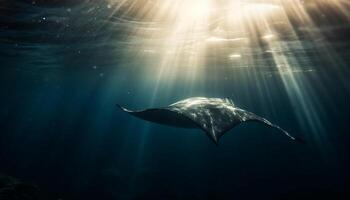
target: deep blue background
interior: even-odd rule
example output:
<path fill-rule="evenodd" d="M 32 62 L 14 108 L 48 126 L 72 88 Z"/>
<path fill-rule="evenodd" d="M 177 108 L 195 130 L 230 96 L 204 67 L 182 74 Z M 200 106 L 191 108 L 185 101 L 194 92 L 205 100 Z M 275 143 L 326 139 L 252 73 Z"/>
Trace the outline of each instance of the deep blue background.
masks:
<path fill-rule="evenodd" d="M 288 92 L 278 72 L 253 69 L 236 69 L 233 74 L 223 78 L 230 69 L 224 68 L 209 68 L 203 69 L 208 75 L 194 82 L 190 91 L 182 76 L 158 82 L 149 74 L 145 74 L 145 68 L 139 67 L 142 61 L 133 61 L 133 55 L 121 55 L 116 47 L 109 49 L 105 46 L 86 47 L 93 43 L 102 41 L 108 33 L 97 36 L 80 36 L 78 28 L 67 32 L 63 39 L 56 39 L 48 33 L 56 34 L 54 24 L 38 24 L 26 18 L 35 19 L 34 14 L 53 7 L 34 7 L 27 4 L 6 3 L 1 4 L 0 83 L 0 173 L 18 178 L 25 182 L 37 185 L 48 199 L 258 199 L 344 199 L 349 185 L 349 134 L 348 115 L 350 111 L 349 46 L 349 39 L 340 37 L 350 29 L 346 27 L 326 38 L 336 57 L 313 52 L 308 54 L 308 64 L 314 71 L 295 73 L 301 87 L 303 99 L 298 98 L 298 94 Z M 281 134 L 256 123 L 240 125 L 225 135 L 217 147 L 201 130 L 188 130 L 153 124 L 133 118 L 114 107 L 118 103 L 132 109 L 140 109 L 152 106 L 163 106 L 191 96 L 222 97 L 231 97 L 237 106 L 256 113 L 269 119 L 295 135 L 302 137 L 306 140 L 306 144 L 293 143 Z M 65 6 L 53 8 L 66 10 Z M 253 78 L 246 74 L 253 73 Z"/>

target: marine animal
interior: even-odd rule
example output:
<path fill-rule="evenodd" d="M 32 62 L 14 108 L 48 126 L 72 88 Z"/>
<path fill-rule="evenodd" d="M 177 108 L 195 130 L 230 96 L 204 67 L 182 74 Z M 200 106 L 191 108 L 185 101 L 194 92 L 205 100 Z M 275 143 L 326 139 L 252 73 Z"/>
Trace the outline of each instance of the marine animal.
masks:
<path fill-rule="evenodd" d="M 253 113 L 242 109 L 235 106 L 232 100 L 228 98 L 216 98 L 194 97 L 176 102 L 168 106 L 164 107 L 145 109 L 146 110 L 132 111 L 127 109 L 117 104 L 117 106 L 126 112 L 138 118 L 155 123 L 178 127 L 185 128 L 195 128 L 202 129 L 216 145 L 218 143 L 220 138 L 231 129 L 244 122 L 248 122 L 252 121 L 261 123 L 277 130 L 285 135 L 292 140 L 302 142 L 301 139 L 291 136 L 288 132 L 264 118 Z"/>

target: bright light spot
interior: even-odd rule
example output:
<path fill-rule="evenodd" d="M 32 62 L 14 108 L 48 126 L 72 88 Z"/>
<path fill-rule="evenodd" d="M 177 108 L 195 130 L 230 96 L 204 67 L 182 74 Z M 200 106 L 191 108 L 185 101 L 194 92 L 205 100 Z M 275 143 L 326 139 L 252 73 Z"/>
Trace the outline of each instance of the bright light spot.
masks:
<path fill-rule="evenodd" d="M 247 40 L 247 38 L 236 38 L 230 39 L 222 38 L 213 36 L 206 39 L 207 42 L 235 42 Z"/>
<path fill-rule="evenodd" d="M 231 54 L 230 56 L 229 54 L 229 59 L 233 60 L 234 59 L 240 59 L 242 56 L 239 54 Z"/>
<path fill-rule="evenodd" d="M 235 39 L 231 39 L 231 41 L 238 41 L 247 40 L 247 38 L 233 38 Z"/>
<path fill-rule="evenodd" d="M 173 9 L 171 14 L 175 15 L 181 23 L 185 23 L 190 24 L 195 21 L 201 21 L 209 16 L 210 16 L 211 12 L 212 12 L 209 0 L 192 0 L 190 1 L 177 1 L 172 4 L 174 9 Z"/>
<path fill-rule="evenodd" d="M 271 39 L 275 37 L 275 35 L 271 34 L 267 34 L 262 37 L 262 38 L 267 40 Z"/>
<path fill-rule="evenodd" d="M 281 8 L 280 6 L 271 4 L 261 3 L 246 3 L 244 7 L 244 11 L 250 13 L 254 13 L 265 14 L 269 13 L 273 11 L 275 11 Z"/>
<path fill-rule="evenodd" d="M 207 42 L 224 42 L 228 40 L 224 38 L 215 37 L 213 36 L 206 39 Z"/>

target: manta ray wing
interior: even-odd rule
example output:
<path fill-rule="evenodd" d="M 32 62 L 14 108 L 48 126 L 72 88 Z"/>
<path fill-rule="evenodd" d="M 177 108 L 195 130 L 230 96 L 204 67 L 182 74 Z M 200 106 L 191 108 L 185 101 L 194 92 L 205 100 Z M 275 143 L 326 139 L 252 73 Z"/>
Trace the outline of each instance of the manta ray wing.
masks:
<path fill-rule="evenodd" d="M 116 105 L 125 112 L 126 112 L 138 118 L 148 121 L 160 124 L 171 126 L 186 128 L 199 128 L 192 121 L 185 116 L 167 109 L 165 108 L 156 108 L 148 109 L 137 111 L 132 111 L 125 108 L 119 105 Z"/>
<path fill-rule="evenodd" d="M 255 114 L 236 107 L 234 105 L 232 101 L 228 99 L 210 98 L 204 98 L 198 97 L 196 98 L 192 98 L 181 101 L 174 104 L 170 105 L 168 109 L 172 110 L 188 117 L 202 129 L 206 132 L 209 137 L 217 144 L 220 138 L 227 132 L 236 126 L 244 122 L 254 121 L 262 123 L 268 126 L 276 129 L 280 131 L 286 135 L 292 140 L 296 140 L 296 138 L 292 137 L 288 132 L 282 129 L 278 126 L 270 122 L 266 119 L 259 116 Z"/>

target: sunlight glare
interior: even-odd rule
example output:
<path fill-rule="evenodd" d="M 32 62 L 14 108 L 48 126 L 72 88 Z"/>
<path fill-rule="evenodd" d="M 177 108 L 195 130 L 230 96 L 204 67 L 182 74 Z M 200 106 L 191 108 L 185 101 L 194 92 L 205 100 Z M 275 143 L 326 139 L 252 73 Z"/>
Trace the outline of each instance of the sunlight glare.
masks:
<path fill-rule="evenodd" d="M 280 6 L 272 4 L 264 3 L 248 3 L 244 5 L 244 11 L 250 14 L 255 14 L 257 13 L 262 14 L 266 14 L 270 13 L 274 11 L 276 11 L 281 8 Z"/>

